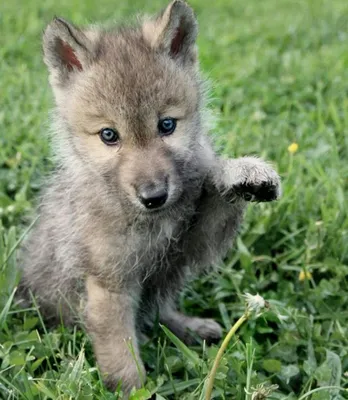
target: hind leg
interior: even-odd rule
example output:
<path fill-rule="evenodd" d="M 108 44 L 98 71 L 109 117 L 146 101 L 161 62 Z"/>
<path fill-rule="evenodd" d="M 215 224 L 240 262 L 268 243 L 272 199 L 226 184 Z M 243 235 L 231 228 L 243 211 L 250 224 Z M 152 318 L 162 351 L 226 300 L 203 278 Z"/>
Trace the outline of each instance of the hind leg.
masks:
<path fill-rule="evenodd" d="M 160 321 L 166 326 L 182 341 L 187 344 L 192 344 L 197 342 L 197 337 L 210 343 L 219 340 L 222 336 L 222 329 L 220 325 L 212 319 L 193 317 L 188 316 L 176 310 L 171 305 L 166 305 L 160 313 Z"/>
<path fill-rule="evenodd" d="M 32 285 L 27 281 L 28 277 L 23 277 L 19 283 L 15 297 L 17 305 L 22 309 L 26 308 L 37 307 L 38 311 L 42 316 L 46 326 L 49 327 L 54 327 L 60 324 L 63 324 L 68 327 L 78 324 L 79 325 L 83 325 L 80 304 L 82 300 L 74 284 L 72 285 L 69 291 L 69 295 L 60 291 L 53 291 L 50 297 L 46 293 L 42 294 L 39 287 Z"/>

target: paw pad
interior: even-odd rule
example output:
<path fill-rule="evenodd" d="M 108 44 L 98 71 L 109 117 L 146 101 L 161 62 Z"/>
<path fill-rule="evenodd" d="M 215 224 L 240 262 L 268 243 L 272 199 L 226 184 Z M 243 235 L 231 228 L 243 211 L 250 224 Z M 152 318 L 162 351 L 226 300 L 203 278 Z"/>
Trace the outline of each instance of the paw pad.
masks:
<path fill-rule="evenodd" d="M 238 185 L 234 186 L 233 191 L 236 196 L 242 197 L 245 201 L 256 202 L 267 202 L 276 200 L 279 196 L 279 189 L 278 185 L 277 185 L 272 182 L 263 182 L 259 184 L 242 183 Z"/>

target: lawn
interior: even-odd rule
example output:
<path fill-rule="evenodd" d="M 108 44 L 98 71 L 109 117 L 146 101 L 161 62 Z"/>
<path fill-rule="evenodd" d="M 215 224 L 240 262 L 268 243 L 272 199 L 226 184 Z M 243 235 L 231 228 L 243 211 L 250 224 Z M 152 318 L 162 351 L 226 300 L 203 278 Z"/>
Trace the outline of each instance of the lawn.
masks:
<path fill-rule="evenodd" d="M 283 198 L 275 203 L 250 205 L 240 236 L 223 264 L 209 275 L 193 281 L 180 298 L 180 307 L 188 313 L 216 318 L 227 332 L 244 311 L 243 292 L 258 293 L 270 302 L 270 310 L 257 319 L 253 317 L 238 331 L 224 356 L 218 371 L 214 392 L 216 399 L 252 399 L 251 390 L 261 384 L 278 386 L 269 399 L 348 399 L 348 349 L 348 67 L 348 0 L 217 0 L 213 1 L 191 0 L 201 27 L 199 41 L 202 69 L 212 83 L 211 105 L 217 117 L 217 127 L 212 133 L 219 152 L 231 157 L 254 154 L 272 161 L 281 174 L 283 185 Z M 104 389 L 99 377 L 88 338 L 77 328 L 73 330 L 60 326 L 53 330 L 45 327 L 37 307 L 21 311 L 15 304 L 13 296 L 18 280 L 15 249 L 29 225 L 40 186 L 52 166 L 47 135 L 52 98 L 41 53 L 41 33 L 46 23 L 55 15 L 61 15 L 77 23 L 121 21 L 139 11 L 154 12 L 165 3 L 158 1 L 65 0 L 24 1 L 1 1 L 0 8 L 0 301 L 0 399 L 111 399 L 116 397 Z M 147 367 L 148 379 L 146 386 L 133 399 L 148 399 L 152 393 L 156 399 L 201 399 L 204 382 L 220 344 L 209 347 L 203 344 L 187 348 L 159 327 L 142 347 L 142 355 Z"/>

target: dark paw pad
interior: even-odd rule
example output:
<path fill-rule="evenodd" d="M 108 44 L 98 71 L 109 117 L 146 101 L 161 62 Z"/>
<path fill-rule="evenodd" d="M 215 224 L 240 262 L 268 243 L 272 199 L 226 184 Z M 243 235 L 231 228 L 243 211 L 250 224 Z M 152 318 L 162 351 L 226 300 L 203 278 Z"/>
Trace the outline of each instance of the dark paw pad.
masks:
<path fill-rule="evenodd" d="M 254 202 L 266 202 L 273 201 L 277 199 L 279 195 L 279 190 L 278 186 L 271 182 L 262 182 L 261 184 L 257 184 L 243 183 L 236 186 L 233 189 L 236 195 L 243 198 L 244 200 Z"/>

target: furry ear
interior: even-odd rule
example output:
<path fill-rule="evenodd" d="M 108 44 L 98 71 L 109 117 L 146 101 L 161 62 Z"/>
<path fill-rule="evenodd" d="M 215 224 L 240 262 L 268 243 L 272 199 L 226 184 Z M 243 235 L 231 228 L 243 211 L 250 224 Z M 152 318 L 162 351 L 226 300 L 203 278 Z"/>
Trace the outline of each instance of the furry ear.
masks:
<path fill-rule="evenodd" d="M 146 21 L 143 26 L 143 33 L 145 38 L 154 49 L 167 53 L 170 57 L 186 64 L 193 64 L 196 60 L 196 46 L 195 44 L 198 32 L 198 24 L 192 9 L 185 1 L 175 0 L 167 6 L 167 7 L 158 17 L 153 20 Z"/>
<path fill-rule="evenodd" d="M 55 18 L 47 27 L 44 33 L 43 38 L 44 61 L 48 68 L 53 79 L 53 83 L 63 85 L 68 81 L 74 72 L 83 70 L 93 61 L 95 53 L 95 44 L 85 33 L 66 21 L 60 18 Z"/>

